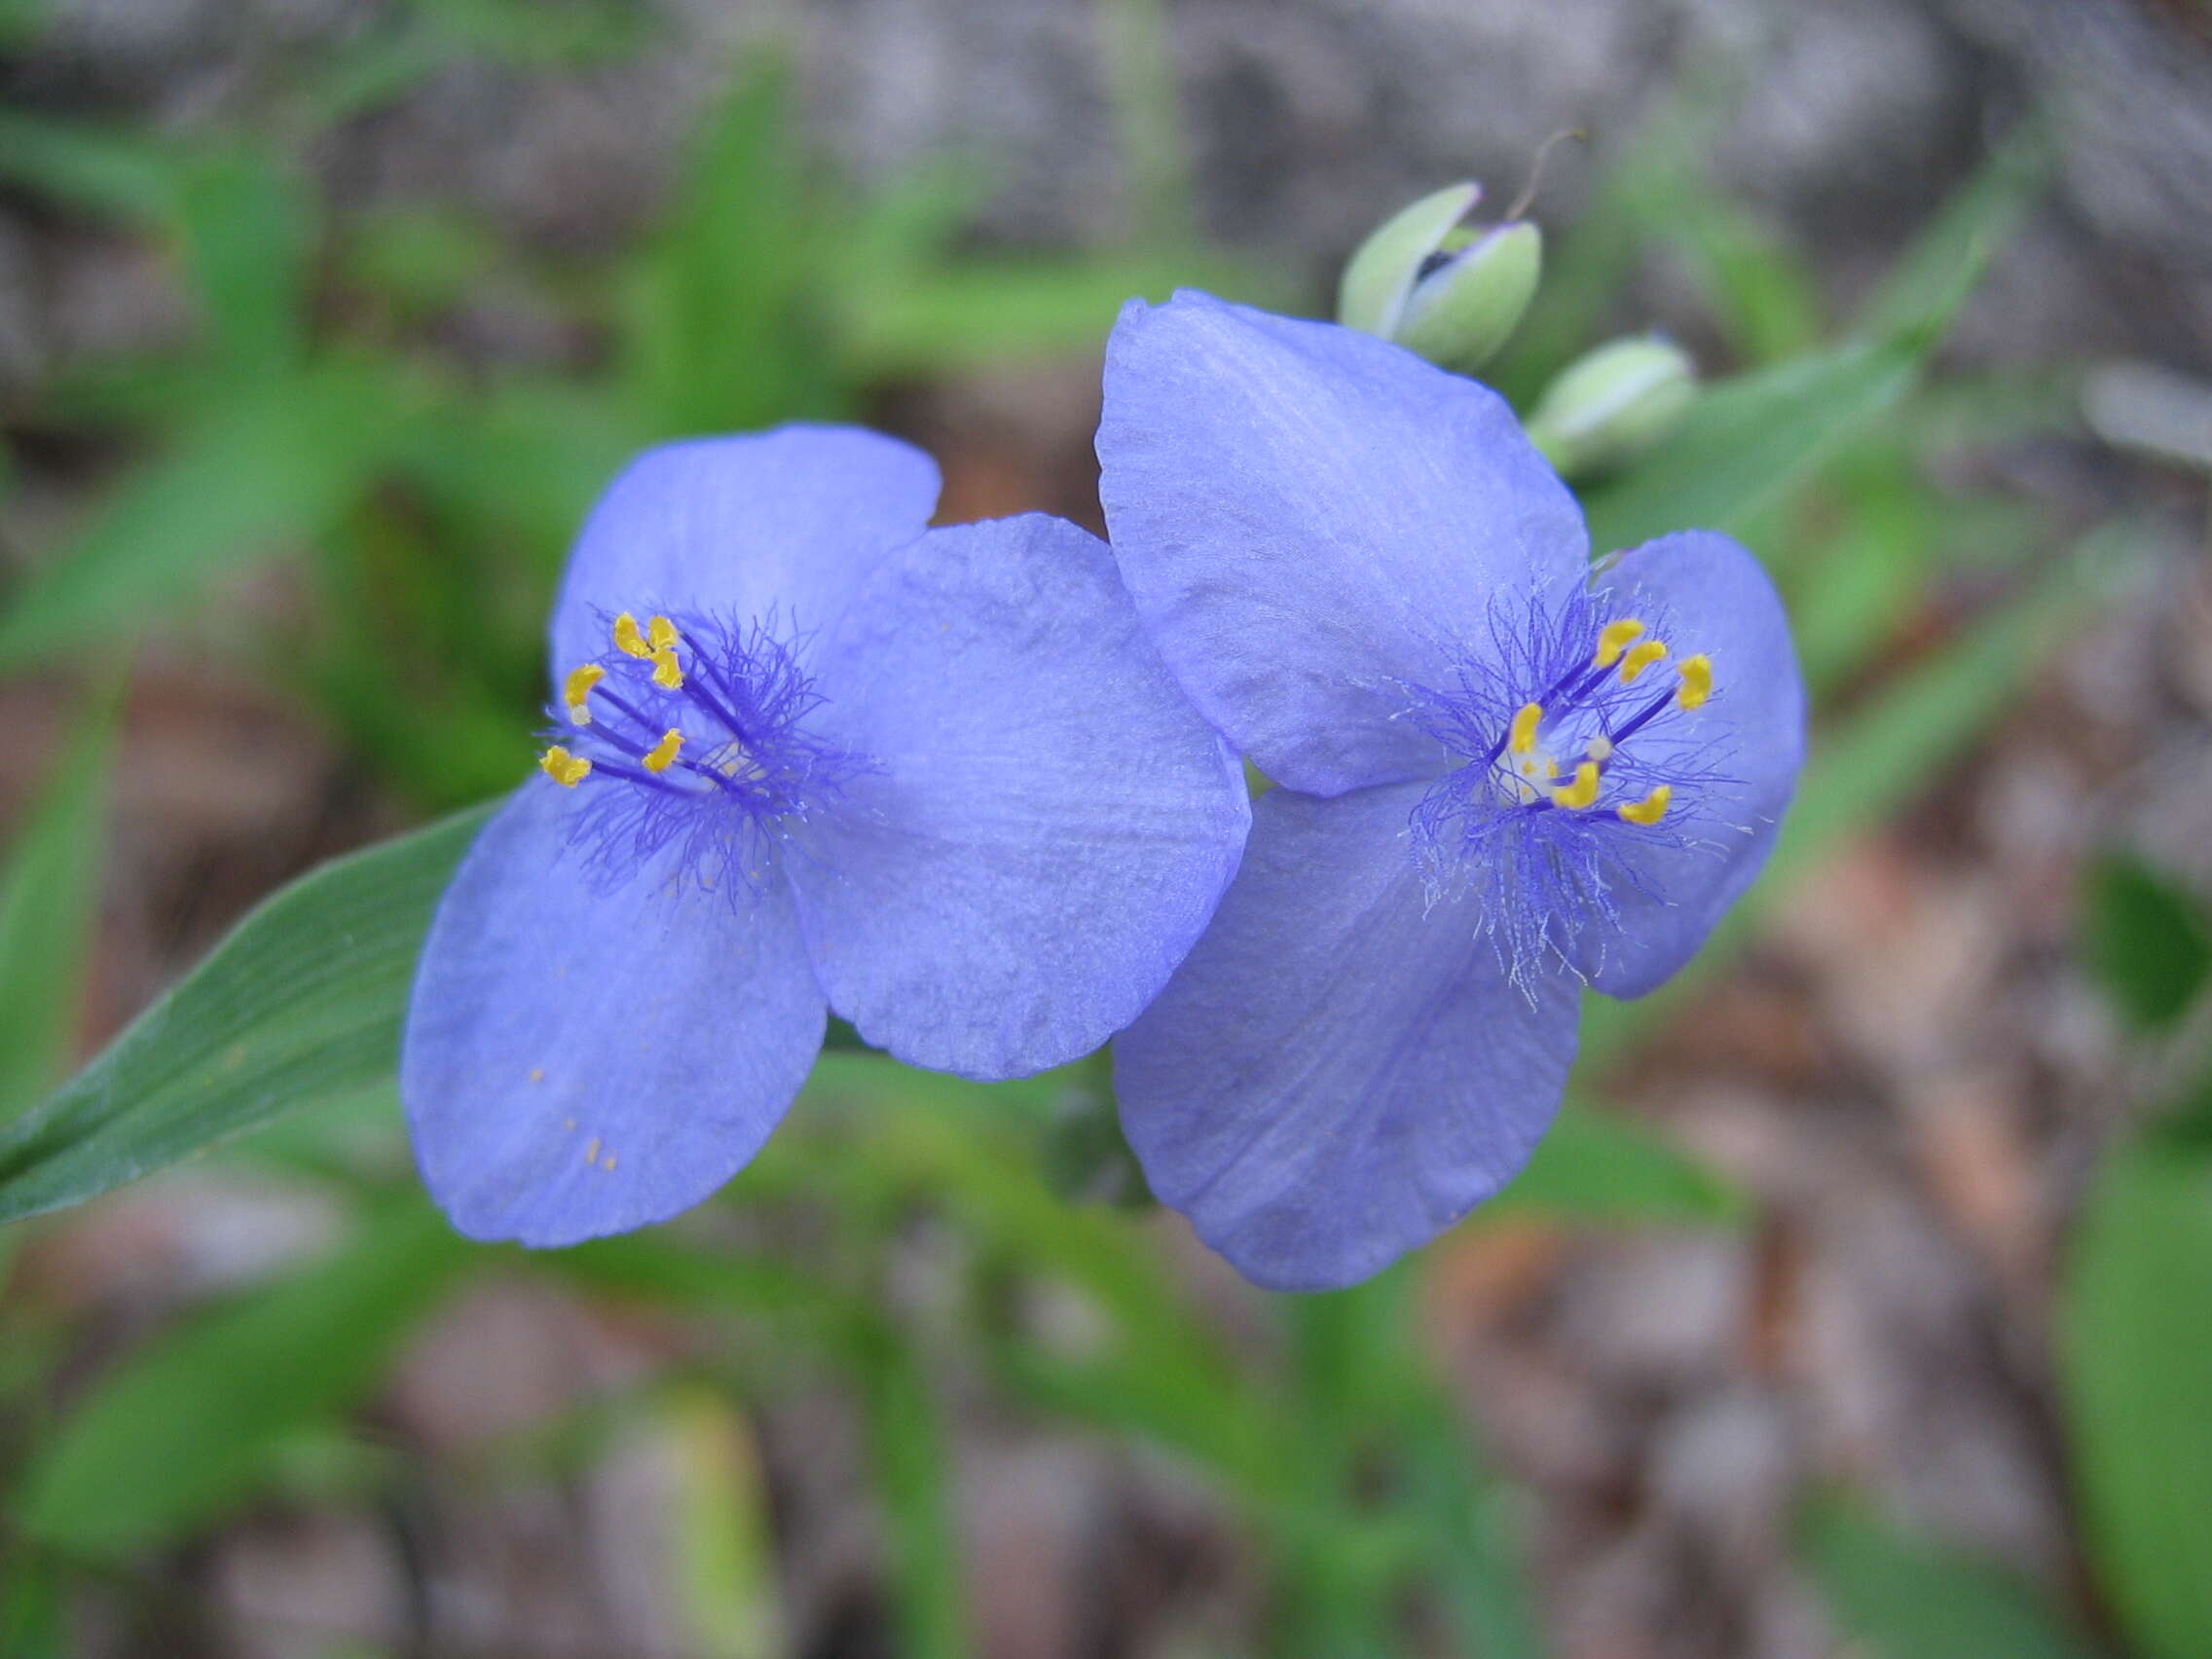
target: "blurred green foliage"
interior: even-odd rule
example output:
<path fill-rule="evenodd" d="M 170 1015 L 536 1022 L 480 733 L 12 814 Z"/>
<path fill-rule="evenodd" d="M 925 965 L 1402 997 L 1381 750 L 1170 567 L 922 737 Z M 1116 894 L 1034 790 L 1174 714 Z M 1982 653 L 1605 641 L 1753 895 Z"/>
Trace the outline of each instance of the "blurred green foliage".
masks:
<path fill-rule="evenodd" d="M 2194 1062 L 2199 1077 L 2171 1110 L 2152 1118 L 2110 1152 L 2076 1219 L 2062 1288 L 2059 1342 L 2069 1434 L 2090 1553 L 2123 1629 L 2137 1649 L 2155 1659 L 2176 1659 L 2212 1650 L 2212 1417 L 2204 1410 L 2212 1391 L 2212 1063 L 2184 1028 L 2171 1040 L 2172 1056 Z M 2137 856 L 2110 850 L 2092 865 L 2083 888 L 2085 958 L 2122 1018 L 2142 1031 L 2173 1031 L 2202 1003 L 2212 960 L 2212 921 L 2203 903 Z"/>
<path fill-rule="evenodd" d="M 1800 1529 L 1806 1559 L 1854 1651 L 1878 1659 L 2083 1659 L 2088 1652 L 2066 1629 L 2047 1600 L 2008 1570 L 1884 1523 L 1845 1502 L 1830 1500 L 1810 1507 Z"/>
<path fill-rule="evenodd" d="M 2137 1025 L 2154 1031 L 2170 1027 L 2186 1014 L 2212 976 L 2212 934 L 2201 906 L 2177 885 L 2139 859 L 2109 851 L 2091 866 L 2086 880 L 2084 940 L 2086 960 L 2119 1009 Z"/>
<path fill-rule="evenodd" d="M 196 643 L 293 687 L 392 793 L 444 820 L 314 872 L 270 900 L 89 1067 L 33 1105 L 63 1060 L 94 903 L 107 715 L 91 716 L 0 872 L 0 1219 L 68 1205 L 209 1148 L 331 1193 L 353 1222 L 327 1255 L 144 1341 L 50 1418 L 65 1334 L 36 1310 L 0 1302 L 0 1419 L 34 1425 L 1 1444 L 0 1651 L 62 1651 L 68 1586 L 142 1587 L 131 1566 L 275 1493 L 360 1497 L 397 1481 L 389 1458 L 349 1455 L 348 1418 L 419 1324 L 480 1274 L 533 1275 L 609 1303 L 677 1310 L 719 1338 L 683 1378 L 644 1382 L 509 1451 L 518 1468 L 559 1467 L 610 1432 L 669 1434 L 693 1451 L 680 1600 L 703 1653 L 776 1626 L 749 1409 L 825 1383 L 854 1401 L 883 1519 L 897 1651 L 945 1657 L 970 1650 L 942 1391 L 948 1346 L 1014 1408 L 1159 1447 L 1201 1476 L 1257 1539 L 1273 1608 L 1267 1651 L 1329 1657 L 1423 1652 L 1415 1623 L 1486 1659 L 1541 1654 L 1509 1498 L 1411 1332 L 1420 1263 L 1346 1293 L 1267 1303 L 1268 1341 L 1233 1340 L 1125 1211 L 1068 1201 L 1122 1157 L 1098 1066 L 986 1088 L 848 1051 L 827 1054 L 785 1128 L 720 1199 L 680 1225 L 557 1253 L 475 1248 L 450 1237 L 416 1197 L 391 1094 L 396 1034 L 417 941 L 483 800 L 519 775 L 541 683 L 539 629 L 564 549 L 592 498 L 630 452 L 667 435 L 861 415 L 886 383 L 1097 347 L 1123 299 L 1189 283 L 1269 301 L 1265 278 L 1196 246 L 1158 0 L 1104 0 L 1101 21 L 1132 187 L 1132 238 L 1117 250 L 1016 257 L 964 246 L 989 168 L 957 157 L 862 194 L 830 177 L 803 145 L 783 65 L 756 56 L 706 114 L 670 198 L 632 244 L 597 260 L 529 250 L 434 205 L 337 210 L 300 160 L 318 131 L 381 106 L 461 55 L 546 66 L 601 61 L 639 43 L 638 13 L 615 5 L 418 0 L 269 92 L 253 123 L 180 138 L 0 113 L 0 177 L 160 240 L 201 324 L 181 348 L 68 369 L 32 418 L 135 458 L 0 608 L 0 671 L 67 663 L 183 613 Z M 2010 505 L 1936 482 L 1940 454 L 2053 426 L 2058 405 L 1993 375 L 1928 380 L 1943 327 L 2038 186 L 2033 137 L 2008 147 L 1955 197 L 1857 316 L 1840 318 L 1788 244 L 1705 181 L 1718 92 L 1699 83 L 1613 156 L 1590 212 L 1558 243 L 1539 301 L 1496 378 L 1522 403 L 1596 337 L 1640 262 L 1674 261 L 1738 363 L 1655 455 L 1587 496 L 1601 549 L 1696 523 L 1734 529 L 1766 554 L 1795 616 L 1816 704 L 1815 756 L 1769 876 L 1678 984 L 1638 1006 L 1593 1002 L 1570 1103 L 1523 1180 L 1468 1226 L 1737 1226 L 1751 1199 L 1668 1142 L 1603 1110 L 1606 1073 L 1843 843 L 1895 819 L 1993 723 L 2129 549 L 2124 525 L 2056 547 Z M 2069 1397 L 2100 1565 L 2146 1653 L 2206 1652 L 2208 1559 L 2200 1334 L 2212 1319 L 2201 1165 L 2166 1148 L 2124 1153 L 2090 1202 L 2069 1289 Z M 1881 1655 L 2072 1654 L 2071 1640 L 2009 1578 L 1826 1508 L 1805 1530 L 1805 1556 L 1844 1630 Z M 2091 883 L 2090 937 L 2123 1009 L 2170 1028 L 2205 977 L 2203 926 L 2178 923 L 2159 877 L 2115 862 Z M 462 366 L 438 345 L 440 324 L 489 282 L 590 343 L 577 367 Z M 946 1305 L 915 1309 L 888 1273 L 924 1215 L 952 1230 Z M 805 1260 L 769 1255 L 729 1225 L 731 1209 L 830 1218 Z M 292 572 L 299 626 L 263 627 L 225 573 L 273 563 Z M 1084 1309 L 1081 1340 L 1036 1311 L 1045 1291 Z"/>

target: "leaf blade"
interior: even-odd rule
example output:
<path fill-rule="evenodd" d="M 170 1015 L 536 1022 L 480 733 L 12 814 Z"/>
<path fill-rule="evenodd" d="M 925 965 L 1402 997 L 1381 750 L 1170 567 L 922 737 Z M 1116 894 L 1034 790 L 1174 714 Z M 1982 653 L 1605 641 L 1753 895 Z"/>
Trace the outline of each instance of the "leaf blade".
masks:
<path fill-rule="evenodd" d="M 147 1174 L 308 1102 L 354 1094 L 390 1077 L 415 957 L 443 886 L 489 809 L 476 809 L 313 870 L 250 912 L 200 966 L 133 1022 L 101 1055 L 31 1112 L 0 1129 L 0 1223 L 77 1202 Z"/>
<path fill-rule="evenodd" d="M 54 1083 L 65 1064 L 88 964 L 91 928 L 97 906 L 111 741 L 111 712 L 103 708 L 86 717 L 66 757 L 17 836 L 0 882 L 0 1124 L 18 1116 Z"/>

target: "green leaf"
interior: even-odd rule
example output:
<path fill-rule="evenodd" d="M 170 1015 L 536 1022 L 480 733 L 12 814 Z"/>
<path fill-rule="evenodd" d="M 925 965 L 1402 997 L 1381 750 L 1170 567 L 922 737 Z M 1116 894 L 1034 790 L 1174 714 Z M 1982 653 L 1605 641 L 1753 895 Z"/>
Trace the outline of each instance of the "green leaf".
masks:
<path fill-rule="evenodd" d="M 919 273 L 894 285 L 858 283 L 848 308 L 848 359 L 855 373 L 878 377 L 939 373 L 1055 354 L 1097 354 L 1124 303 L 1134 297 L 1163 299 L 1178 286 L 1201 286 L 1213 291 L 1249 292 L 1256 284 L 1254 273 L 1194 254 L 1149 258 L 970 260 L 948 270 Z"/>
<path fill-rule="evenodd" d="M 20 826 L 0 879 L 0 1124 L 15 1117 L 52 1087 L 66 1065 L 82 994 L 98 901 L 113 709 L 103 705 L 80 722 L 57 772 Z"/>
<path fill-rule="evenodd" d="M 284 889 L 249 914 L 187 977 L 149 1009 L 87 1068 L 28 1114 L 0 1129 L 0 1223 L 79 1201 L 163 1167 L 299 1106 L 347 1097 L 387 1082 L 395 1064 L 399 1029 L 417 954 L 436 901 L 489 809 L 479 809 L 325 866 Z"/>
<path fill-rule="evenodd" d="M 108 1556 L 177 1538 L 242 1499 L 284 1439 L 349 1409 L 375 1388 L 393 1350 L 444 1292 L 472 1252 L 427 1206 L 414 1198 L 370 1220 L 353 1238 L 325 1260 L 157 1340 L 108 1376 L 42 1448 L 23 1480 L 16 1520 L 33 1536 L 81 1553 Z"/>
<path fill-rule="evenodd" d="M 2005 141 L 1962 187 L 1955 191 L 1898 262 L 1860 314 L 1859 327 L 1873 338 L 1908 330 L 1948 314 L 1979 279 L 1991 260 L 2001 251 L 2040 193 L 2047 170 L 2049 147 L 2044 132 L 2031 121 Z"/>
<path fill-rule="evenodd" d="M 1817 280 L 1789 243 L 1728 196 L 1714 189 L 1702 170 L 1679 176 L 1677 190 L 1648 198 L 1638 204 L 1651 230 L 1672 240 L 1686 255 L 1738 359 L 1755 363 L 1773 362 L 1811 350 L 1825 331 Z"/>
<path fill-rule="evenodd" d="M 950 1484 L 950 1456 L 939 1403 L 916 1346 L 889 1320 L 878 1318 L 860 1328 L 852 1370 L 860 1389 L 865 1436 L 888 1525 L 892 1598 L 900 1637 L 898 1651 L 921 1659 L 958 1659 L 972 1653 Z"/>
<path fill-rule="evenodd" d="M 822 324 L 821 293 L 833 278 L 824 268 L 817 213 L 803 181 L 787 68 L 777 57 L 751 59 L 705 121 L 669 221 L 636 264 L 629 304 L 626 369 L 634 405 L 651 432 L 671 435 L 752 427 L 797 416 L 835 414 L 841 403 Z"/>
<path fill-rule="evenodd" d="M 381 380 L 356 370 L 334 369 L 245 390 L 198 421 L 177 447 L 128 478 L 75 545 L 25 583 L 0 624 L 0 671 L 70 653 L 92 641 L 111 638 L 190 593 L 214 572 L 314 534 L 362 495 L 399 417 Z"/>
<path fill-rule="evenodd" d="M 1683 528 L 1734 529 L 1829 453 L 1835 444 L 1896 405 L 2040 184 L 2042 151 L 2032 136 L 2005 149 L 1953 198 L 1904 257 L 1861 322 L 1862 341 L 1716 384 L 1708 390 L 1677 431 L 1623 478 L 1587 498 L 1594 549 L 1605 552 Z M 1777 290 L 1754 300 L 1748 292 L 1731 301 L 1747 340 L 1763 347 L 1783 344 L 1803 326 L 1794 301 Z M 1722 283 L 1747 277 L 1746 241 L 1734 227 L 1722 226 L 1722 244 L 1709 241 L 1708 252 Z"/>
<path fill-rule="evenodd" d="M 1589 493 L 1585 502 L 1595 551 L 1635 546 L 1659 535 L 1689 528 L 1736 529 L 1848 436 L 1895 405 L 1911 384 L 1923 352 L 1919 342 L 1901 337 L 1874 344 L 1846 345 L 1706 387 L 1680 425 L 1623 477 Z"/>
<path fill-rule="evenodd" d="M 1845 1638 L 1866 1659 L 2084 1659 L 2087 1651 L 2067 1633 L 2044 1596 L 2005 1568 L 1901 1533 L 1857 1509 L 1837 1502 L 1824 1502 L 1810 1509 L 1800 1530 L 1801 1549 Z"/>
<path fill-rule="evenodd" d="M 175 207 L 191 286 L 209 325 L 221 372 L 240 382 L 286 372 L 296 367 L 306 353 L 308 264 L 316 233 L 315 205 L 301 181 L 284 169 L 266 149 L 239 147 L 209 152 L 187 168 Z"/>
<path fill-rule="evenodd" d="M 182 186 L 182 174 L 190 154 L 134 130 L 92 127 L 49 120 L 0 109 L 0 176 L 93 211 L 144 219 L 154 219 L 172 209 Z"/>
<path fill-rule="evenodd" d="M 1723 1177 L 1660 1137 L 1607 1112 L 1571 1100 L 1563 1110 L 1522 1174 L 1493 1202 L 1475 1212 L 1474 1224 L 1532 1212 L 1584 1222 L 1681 1224 L 1696 1226 L 1733 1225 L 1742 1221 L 1749 1205 L 1743 1193 Z"/>
<path fill-rule="evenodd" d="M 2196 1659 L 2212 1650 L 2212 1166 L 2202 1157 L 2155 1146 L 2123 1147 L 2110 1156 L 2075 1227 L 2059 1320 L 2059 1356 L 2073 1455 L 2091 1556 L 2135 1645 L 2156 1659 Z"/>
<path fill-rule="evenodd" d="M 2087 963 L 2122 1014 L 2144 1030 L 2159 1030 L 2174 1024 L 2191 1008 L 2212 975 L 2212 925 L 2198 900 L 2136 858 L 2112 851 L 2097 859 L 2086 871 L 2083 944 Z"/>

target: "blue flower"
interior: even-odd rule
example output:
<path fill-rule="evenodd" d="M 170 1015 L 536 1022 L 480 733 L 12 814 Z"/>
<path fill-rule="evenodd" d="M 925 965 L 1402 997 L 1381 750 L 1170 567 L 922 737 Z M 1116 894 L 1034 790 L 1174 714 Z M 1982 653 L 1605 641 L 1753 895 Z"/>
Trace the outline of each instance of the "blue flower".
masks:
<path fill-rule="evenodd" d="M 609 489 L 581 534 L 551 621 L 554 688 L 540 767 L 483 830 L 439 906 L 419 969 L 403 1045 L 401 1087 L 424 1181 L 462 1233 L 554 1245 L 660 1221 L 709 1195 L 753 1157 L 802 1085 L 824 1036 L 826 1005 L 903 1061 L 988 1080 L 1034 1072 L 1089 1052 L 1144 1009 L 1204 927 L 1236 865 L 1250 818 L 1240 769 L 1147 644 L 1105 545 L 1074 526 L 1039 515 L 924 532 L 939 491 L 933 463 L 908 446 L 856 429 L 796 427 L 668 446 L 640 457 Z"/>
<path fill-rule="evenodd" d="M 1802 757 L 1803 697 L 1783 608 L 1755 561 L 1732 540 L 1704 531 L 1662 537 L 1592 568 L 1580 510 L 1495 394 L 1375 338 L 1182 294 L 1163 308 L 1128 307 L 1110 344 L 1098 449 L 1111 540 L 1144 623 L 1199 709 L 1278 786 L 1257 801 L 1246 859 L 1212 926 L 1158 1001 L 1114 1046 L 1124 1126 L 1157 1193 L 1253 1281 L 1314 1290 L 1356 1282 L 1453 1223 L 1517 1173 L 1553 1116 L 1574 1051 L 1579 987 L 1635 997 L 1680 968 L 1767 857 Z"/>

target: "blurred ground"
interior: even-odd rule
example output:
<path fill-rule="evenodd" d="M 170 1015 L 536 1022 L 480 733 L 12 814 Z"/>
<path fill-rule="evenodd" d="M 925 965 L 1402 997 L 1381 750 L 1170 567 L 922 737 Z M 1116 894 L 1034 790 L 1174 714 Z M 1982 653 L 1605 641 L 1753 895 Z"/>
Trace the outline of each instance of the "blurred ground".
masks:
<path fill-rule="evenodd" d="M 2183 550 L 2200 501 L 2080 445 L 2008 456 L 2024 494 L 2058 514 L 2138 492 L 2176 548 L 2064 651 L 1971 760 L 1787 907 L 1765 943 L 1612 1076 L 1608 1097 L 1700 1150 L 1758 1199 L 1742 1234 L 1564 1233 L 1530 1222 L 1463 1234 L 1437 1247 L 1425 1298 L 1429 1340 L 1524 1503 L 1549 1625 L 1566 1659 L 1840 1659 L 1842 1648 L 1785 1546 L 1791 1504 L 1837 1480 L 2052 1582 L 2083 1591 L 2046 1345 L 2058 1242 L 2099 1147 L 2146 1085 L 2068 951 L 2081 858 L 2114 836 L 2212 882 L 2212 571 Z M 1696 40 L 1751 41 L 1755 89 L 1722 149 L 1729 182 L 1819 256 L 1839 292 L 1863 286 L 1997 129 L 2036 105 L 2066 112 L 2060 191 L 1970 313 L 1955 350 L 1984 362 L 2112 352 L 2212 367 L 2212 51 L 2201 8 L 2059 0 L 1837 0 L 1826 4 L 1189 0 L 1170 16 L 1206 229 L 1312 279 L 1400 197 L 1470 170 L 1517 189 L 1529 149 L 1555 128 L 1627 123 L 1676 85 Z M 884 1652 L 877 1535 L 845 1406 L 828 1397 L 770 1408 L 733 1444 L 617 1429 L 575 1481 L 520 1490 L 482 1478 L 497 1447 L 650 1368 L 682 1364 L 696 1335 L 522 1284 L 479 1290 L 418 1343 L 374 1413 L 381 1444 L 422 1459 L 406 1504 L 388 1512 L 263 1512 L 159 1567 L 162 1629 L 96 1629 L 88 1652 L 265 1655 L 375 1650 L 479 1655 L 684 1655 L 690 1640 L 655 1595 L 669 1498 L 703 1456 L 766 1481 L 789 1651 L 825 1658 Z M 986 234 L 1013 241 L 1085 241 L 1143 209 L 1142 190 L 1111 173 L 1098 13 L 1074 1 L 881 0 L 729 10 L 685 0 L 643 66 L 579 75 L 459 72 L 332 143 L 322 165 L 341 195 L 437 195 L 554 241 L 590 244 L 625 232 L 658 185 L 715 43 L 798 18 L 823 135 L 864 169 L 958 136 L 1008 160 Z M 140 664 L 127 712 L 88 1047 L 197 958 L 258 894 L 403 816 L 291 699 L 158 645 Z M 1172 1463 L 1005 1412 L 978 1383 L 952 1378 L 973 1606 L 993 1659 L 1243 1651 L 1262 1588 L 1229 1515 Z M 80 1316 L 79 1379 L 183 1302 L 252 1276 L 328 1231 L 330 1216 L 280 1186 L 190 1176 L 117 1196 L 46 1232 L 19 1287 Z M 60 41 L 7 68 L 8 92 L 47 109 L 188 120 L 372 9 L 338 0 L 254 6 L 107 0 L 69 8 Z M 1095 368 L 1081 360 L 895 390 L 878 414 L 944 461 L 948 519 L 1040 506 L 1096 524 L 1088 453 Z M 136 250 L 16 205 L 0 208 L 0 380 L 178 326 L 173 303 Z M 21 682 L 0 690 L 0 807 L 15 810 L 56 742 L 58 698 Z M 1174 1249 L 1233 1329 L 1257 1330 L 1248 1295 L 1185 1238 Z M 527 356 L 574 349 L 491 308 L 464 349 Z M 1588 180 L 1572 153 L 1558 158 L 1539 213 L 1568 222 Z M 25 494 L 75 489 L 81 457 L 28 455 Z M 1645 273 L 1637 314 L 1670 314 L 1666 271 Z"/>

